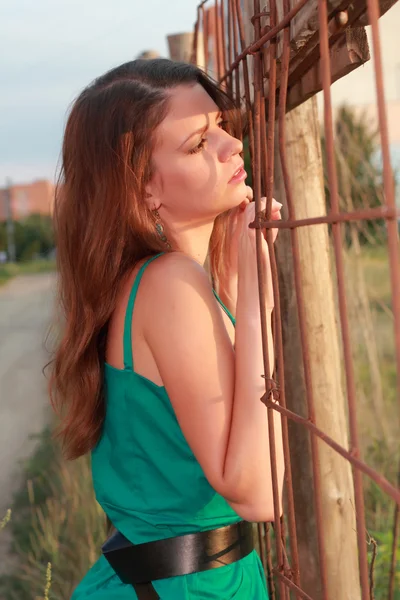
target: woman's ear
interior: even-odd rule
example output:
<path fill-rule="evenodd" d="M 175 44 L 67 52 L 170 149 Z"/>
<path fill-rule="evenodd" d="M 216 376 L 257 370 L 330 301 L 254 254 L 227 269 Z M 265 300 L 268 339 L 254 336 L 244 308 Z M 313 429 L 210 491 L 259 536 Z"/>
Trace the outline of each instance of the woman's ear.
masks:
<path fill-rule="evenodd" d="M 161 203 L 156 192 L 155 185 L 152 183 L 150 183 L 146 186 L 145 191 L 145 201 L 149 209 L 153 211 L 153 210 L 158 209 L 157 208 Z"/>
<path fill-rule="evenodd" d="M 151 205 L 155 203 L 153 202 L 151 193 L 150 193 L 146 191 L 145 194 L 145 202 L 147 206 L 150 210 L 153 210 L 155 208 Z"/>

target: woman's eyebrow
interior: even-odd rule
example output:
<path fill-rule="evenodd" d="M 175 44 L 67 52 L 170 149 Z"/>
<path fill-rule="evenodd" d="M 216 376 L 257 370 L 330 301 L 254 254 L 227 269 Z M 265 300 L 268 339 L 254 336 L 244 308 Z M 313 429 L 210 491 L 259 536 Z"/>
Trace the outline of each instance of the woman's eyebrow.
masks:
<path fill-rule="evenodd" d="M 184 141 L 180 146 L 179 149 L 186 144 L 187 140 L 188 141 L 194 136 L 201 133 L 202 134 L 203 134 L 207 131 L 209 127 L 209 123 L 206 124 L 206 125 L 190 134 Z"/>
<path fill-rule="evenodd" d="M 180 146 L 179 149 L 186 144 L 186 142 L 190 140 L 193 136 L 200 134 L 203 134 L 208 130 L 209 126 L 209 119 L 207 114 L 207 124 L 201 128 L 200 128 L 189 135 Z M 222 117 L 222 113 L 220 110 L 216 115 L 215 120 L 217 121 Z"/>

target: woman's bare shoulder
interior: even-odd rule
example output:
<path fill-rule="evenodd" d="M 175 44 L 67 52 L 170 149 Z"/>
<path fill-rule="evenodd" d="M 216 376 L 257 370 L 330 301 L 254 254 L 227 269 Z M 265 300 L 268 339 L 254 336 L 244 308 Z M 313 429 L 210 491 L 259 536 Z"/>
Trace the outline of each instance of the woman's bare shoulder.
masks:
<path fill-rule="evenodd" d="M 145 329 L 159 331 L 160 325 L 166 334 L 166 329 L 173 324 L 175 328 L 185 327 L 190 321 L 192 331 L 203 327 L 205 320 L 209 322 L 216 319 L 223 322 L 218 305 L 215 300 L 208 274 L 202 265 L 189 256 L 179 252 L 173 252 L 160 257 L 149 265 L 149 271 L 143 281 L 142 297 L 143 317 L 143 324 Z"/>
<path fill-rule="evenodd" d="M 150 264 L 147 269 L 148 271 L 146 278 L 147 285 L 154 290 L 154 286 L 159 289 L 167 286 L 173 292 L 172 288 L 176 289 L 176 287 L 189 281 L 197 286 L 208 286 L 211 290 L 208 276 L 204 268 L 196 261 L 191 257 L 181 252 L 170 252 L 159 257 Z M 176 285 L 171 286 L 172 282 Z"/>

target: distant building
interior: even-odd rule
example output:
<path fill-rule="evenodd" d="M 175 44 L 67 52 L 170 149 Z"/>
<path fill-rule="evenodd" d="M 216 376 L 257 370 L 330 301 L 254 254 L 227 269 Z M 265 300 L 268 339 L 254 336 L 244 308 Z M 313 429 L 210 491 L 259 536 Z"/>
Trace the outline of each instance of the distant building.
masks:
<path fill-rule="evenodd" d="M 28 184 L 20 184 L 12 185 L 10 189 L 11 193 L 11 212 L 13 220 L 21 220 L 30 215 L 34 214 L 51 215 L 53 210 L 55 188 L 54 184 L 46 180 L 39 180 Z M 7 197 L 5 187 L 0 190 L 0 222 L 5 221 L 7 217 L 7 210 L 6 201 Z"/>

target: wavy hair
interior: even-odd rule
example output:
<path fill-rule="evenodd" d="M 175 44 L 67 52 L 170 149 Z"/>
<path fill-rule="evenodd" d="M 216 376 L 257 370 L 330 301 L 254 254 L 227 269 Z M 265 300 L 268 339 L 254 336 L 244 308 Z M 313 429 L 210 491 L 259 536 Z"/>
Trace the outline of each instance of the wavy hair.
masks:
<path fill-rule="evenodd" d="M 199 83 L 217 104 L 227 120 L 229 133 L 237 134 L 234 116 L 236 110 L 232 102 L 222 89 L 196 66 L 162 59 L 132 61 L 113 69 L 95 80 L 81 93 L 72 106 L 66 125 L 62 150 L 62 164 L 56 191 L 54 214 L 57 253 L 59 318 L 56 329 L 61 333 L 52 361 L 49 387 L 52 406 L 60 418 L 57 434 L 61 439 L 66 458 L 74 459 L 90 451 L 99 440 L 105 415 L 105 400 L 103 394 L 103 370 L 108 322 L 116 306 L 116 296 L 120 283 L 140 259 L 167 250 L 156 232 L 153 216 L 145 201 L 145 189 L 153 174 L 151 161 L 155 130 L 168 112 L 168 90 L 178 85 Z M 209 259 L 212 276 L 217 281 L 223 270 L 222 258 L 226 248 L 225 224 L 229 211 L 215 220 L 210 243 Z"/>

